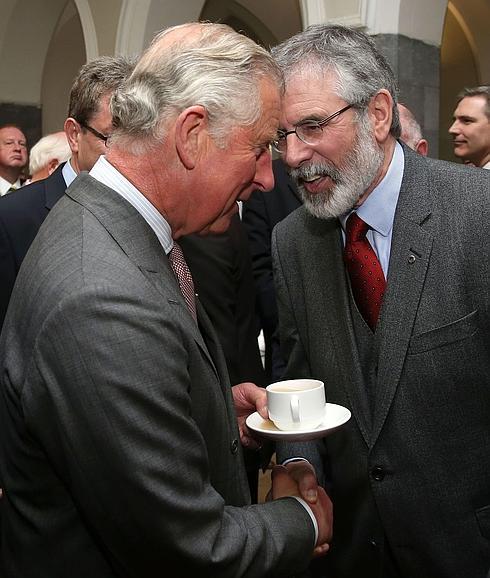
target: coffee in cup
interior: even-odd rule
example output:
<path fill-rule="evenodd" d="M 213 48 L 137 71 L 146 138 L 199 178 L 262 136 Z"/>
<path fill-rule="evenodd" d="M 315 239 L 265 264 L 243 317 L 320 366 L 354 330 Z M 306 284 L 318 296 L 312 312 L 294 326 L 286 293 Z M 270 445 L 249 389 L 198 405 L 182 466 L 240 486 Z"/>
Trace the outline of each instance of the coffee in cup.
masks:
<path fill-rule="evenodd" d="M 266 388 L 269 416 L 277 428 L 281 430 L 305 430 L 314 429 L 325 419 L 325 397 L 324 382 L 313 379 L 292 379 L 271 384 Z"/>

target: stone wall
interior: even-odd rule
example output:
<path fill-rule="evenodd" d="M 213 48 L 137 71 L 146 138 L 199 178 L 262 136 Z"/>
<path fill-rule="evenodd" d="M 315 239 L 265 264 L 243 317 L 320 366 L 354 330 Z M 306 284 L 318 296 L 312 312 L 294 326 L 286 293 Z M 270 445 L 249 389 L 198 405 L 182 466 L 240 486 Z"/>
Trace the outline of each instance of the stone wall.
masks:
<path fill-rule="evenodd" d="M 407 106 L 414 114 L 421 126 L 424 137 L 429 141 L 429 156 L 437 158 L 439 145 L 439 103 L 440 81 L 440 52 L 438 47 L 427 44 L 419 40 L 412 39 L 402 35 L 390 34 L 380 34 L 373 37 L 378 48 L 387 59 L 395 74 L 399 87 L 399 100 Z"/>

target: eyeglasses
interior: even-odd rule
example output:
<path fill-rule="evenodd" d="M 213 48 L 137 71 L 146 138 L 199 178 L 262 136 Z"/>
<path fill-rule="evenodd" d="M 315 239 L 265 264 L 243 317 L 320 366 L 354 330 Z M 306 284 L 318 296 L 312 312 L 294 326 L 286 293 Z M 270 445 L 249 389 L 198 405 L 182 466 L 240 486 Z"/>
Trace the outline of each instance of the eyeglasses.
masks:
<path fill-rule="evenodd" d="M 83 122 L 79 122 L 80 126 L 81 126 L 87 130 L 95 136 L 101 140 L 107 145 L 107 141 L 109 137 L 109 136 L 104 135 L 89 125 Z"/>
<path fill-rule="evenodd" d="M 304 121 L 294 127 L 294 129 L 289 131 L 279 130 L 276 137 L 272 142 L 274 149 L 278 152 L 282 154 L 286 151 L 287 145 L 287 136 L 291 134 L 295 133 L 297 137 L 304 143 L 311 146 L 317 145 L 321 141 L 323 134 L 323 128 L 327 126 L 329 122 L 354 106 L 353 104 L 349 104 L 325 118 L 317 121 L 311 120 Z"/>

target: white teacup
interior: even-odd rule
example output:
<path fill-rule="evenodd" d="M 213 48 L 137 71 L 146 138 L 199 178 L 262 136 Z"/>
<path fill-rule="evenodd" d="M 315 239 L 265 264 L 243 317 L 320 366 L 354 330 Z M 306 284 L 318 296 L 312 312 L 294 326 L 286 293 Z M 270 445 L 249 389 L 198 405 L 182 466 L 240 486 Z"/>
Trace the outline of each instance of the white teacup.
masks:
<path fill-rule="evenodd" d="M 294 379 L 271 384 L 266 388 L 269 417 L 279 430 L 307 430 L 316 428 L 325 418 L 325 397 L 324 382 L 313 379 Z"/>

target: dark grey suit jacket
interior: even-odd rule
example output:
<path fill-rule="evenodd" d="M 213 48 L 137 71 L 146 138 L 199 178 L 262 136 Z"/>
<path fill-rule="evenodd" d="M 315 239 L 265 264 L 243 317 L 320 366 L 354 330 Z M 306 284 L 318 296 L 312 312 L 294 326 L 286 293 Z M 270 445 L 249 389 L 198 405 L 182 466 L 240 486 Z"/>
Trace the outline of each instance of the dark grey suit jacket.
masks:
<path fill-rule="evenodd" d="M 4 320 L 14 283 L 21 264 L 42 223 L 54 205 L 64 194 L 66 187 L 62 172 L 63 163 L 56 171 L 47 178 L 27 185 L 15 192 L 0 198 L 0 331 Z"/>
<path fill-rule="evenodd" d="M 442 578 L 485 578 L 490 567 L 490 232 L 490 172 L 422 158 L 405 148 L 405 170 L 394 223 L 387 287 L 376 336 L 379 353 L 376 369 L 374 410 L 372 416 L 359 361 L 349 303 L 349 290 L 343 263 L 339 221 L 314 219 L 302 207 L 274 230 L 273 248 L 282 340 L 290 360 L 287 376 L 310 376 L 324 381 L 328 400 L 351 408 L 353 417 L 344 428 L 318 442 L 295 447 L 277 446 L 278 458 L 301 454 L 311 459 L 331 486 L 335 520 L 333 546 L 325 560 L 329 578 L 382 577 L 383 549 L 389 545 L 400 576 Z"/>
<path fill-rule="evenodd" d="M 313 545 L 314 531 L 307 511 L 293 498 L 249 507 L 249 497 L 228 377 L 216 335 L 202 307 L 198 306 L 200 330 L 190 316 L 162 248 L 152 230 L 132 206 L 113 191 L 85 174 L 78 177 L 44 222 L 20 270 L 0 344 L 1 391 L 0 402 L 1 465 L 5 490 L 3 520 L 3 578 L 153 577 L 174 567 L 177 576 L 239 577 L 284 576 L 306 566 Z"/>
<path fill-rule="evenodd" d="M 263 386 L 267 385 L 263 368 L 256 334 L 255 297 L 252 269 L 247 237 L 237 213 L 231 221 L 229 228 L 225 233 L 202 236 L 197 234 L 180 237 L 179 242 L 192 274 L 195 288 L 216 332 L 225 357 L 228 373 L 232 385 L 247 381 Z M 265 467 L 269 464 L 273 451 L 268 443 L 260 452 L 253 450 L 243 450 L 252 501 L 256 503 L 258 499 L 258 473 L 260 466 Z"/>

